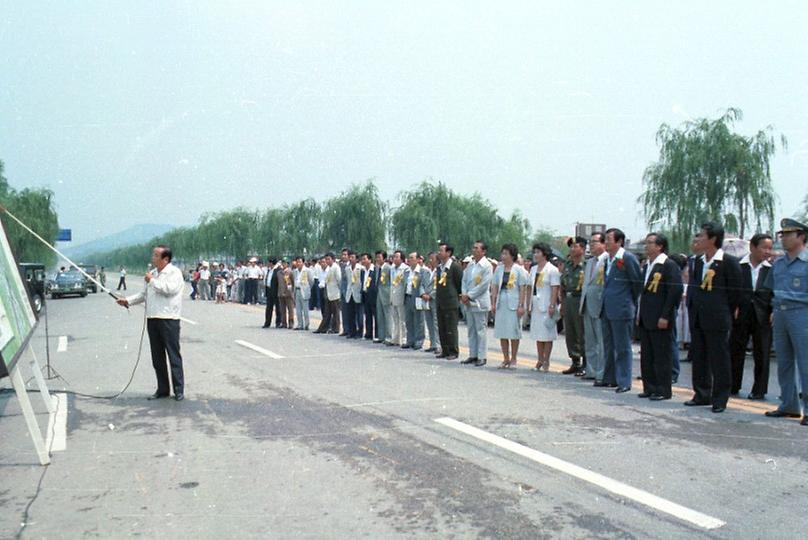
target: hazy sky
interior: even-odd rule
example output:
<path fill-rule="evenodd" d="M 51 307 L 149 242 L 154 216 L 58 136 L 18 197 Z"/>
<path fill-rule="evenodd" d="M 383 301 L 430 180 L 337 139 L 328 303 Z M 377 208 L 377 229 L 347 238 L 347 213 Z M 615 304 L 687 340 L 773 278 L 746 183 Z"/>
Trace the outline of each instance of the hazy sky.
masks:
<path fill-rule="evenodd" d="M 644 231 L 637 204 L 643 169 L 659 155 L 653 136 L 662 122 L 676 124 L 697 116 L 716 116 L 730 105 L 746 113 L 739 130 L 748 134 L 770 124 L 789 139 L 789 150 L 777 154 L 771 171 L 779 200 L 778 217 L 793 214 L 808 188 L 808 14 L 805 2 L 678 1 L 538 2 L 297 1 L 273 2 L 0 1 L 0 154 L 13 187 L 47 186 L 55 191 L 61 226 L 73 228 L 75 245 L 138 223 L 194 224 L 201 213 L 245 205 L 253 208 L 279 205 L 310 196 L 322 201 L 345 189 L 349 183 L 375 177 L 385 200 L 429 176 L 443 181 L 456 191 L 482 193 L 506 214 L 518 207 L 532 223 L 570 234 L 575 221 L 594 221 L 624 227 L 632 236 Z"/>

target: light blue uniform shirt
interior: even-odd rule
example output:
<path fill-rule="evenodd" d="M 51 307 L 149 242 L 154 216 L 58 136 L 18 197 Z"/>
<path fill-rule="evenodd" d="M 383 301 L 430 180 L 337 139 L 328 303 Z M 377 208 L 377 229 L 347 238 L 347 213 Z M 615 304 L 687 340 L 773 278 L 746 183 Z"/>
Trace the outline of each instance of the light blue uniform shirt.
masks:
<path fill-rule="evenodd" d="M 773 309 L 785 311 L 795 309 L 808 308 L 808 248 L 804 248 L 793 260 L 786 254 L 776 260 L 773 264 L 765 285 L 774 291 Z"/>

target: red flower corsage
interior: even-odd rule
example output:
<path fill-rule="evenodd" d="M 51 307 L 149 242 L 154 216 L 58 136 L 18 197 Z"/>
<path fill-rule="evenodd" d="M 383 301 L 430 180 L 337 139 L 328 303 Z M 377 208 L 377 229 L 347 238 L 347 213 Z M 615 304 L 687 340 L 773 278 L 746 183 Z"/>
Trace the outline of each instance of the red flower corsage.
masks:
<path fill-rule="evenodd" d="M 623 269 L 625 264 L 623 259 L 621 258 L 617 260 L 616 265 L 617 263 L 617 268 L 622 270 Z"/>

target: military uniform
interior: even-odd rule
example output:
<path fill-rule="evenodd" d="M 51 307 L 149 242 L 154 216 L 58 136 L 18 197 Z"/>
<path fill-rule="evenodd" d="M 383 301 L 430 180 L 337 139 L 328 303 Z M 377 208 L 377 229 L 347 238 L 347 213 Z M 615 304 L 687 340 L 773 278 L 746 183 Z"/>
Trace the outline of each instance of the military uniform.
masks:
<path fill-rule="evenodd" d="M 793 259 L 786 253 L 774 262 L 766 280 L 765 286 L 773 291 L 773 333 L 775 350 L 777 355 L 778 379 L 781 391 L 781 403 L 777 410 L 767 412 L 766 416 L 798 416 L 808 410 L 808 247 L 804 247 Z M 782 219 L 780 233 L 797 232 L 808 232 L 808 226 L 791 219 Z M 802 425 L 808 425 L 808 416 L 803 416 Z"/>
<path fill-rule="evenodd" d="M 563 372 L 567 374 L 581 372 L 585 368 L 584 343 L 584 332 L 583 317 L 580 311 L 581 298 L 585 274 L 585 260 L 576 263 L 569 257 L 565 262 L 561 277 L 561 287 L 564 294 L 564 330 L 567 350 L 573 365 Z"/>

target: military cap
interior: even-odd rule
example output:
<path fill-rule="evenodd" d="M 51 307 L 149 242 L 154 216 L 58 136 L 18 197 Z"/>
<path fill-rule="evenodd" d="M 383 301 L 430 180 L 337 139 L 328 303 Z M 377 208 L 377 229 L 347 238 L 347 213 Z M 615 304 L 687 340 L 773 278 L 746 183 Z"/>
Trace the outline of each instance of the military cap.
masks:
<path fill-rule="evenodd" d="M 572 247 L 573 243 L 581 245 L 582 247 L 586 247 L 587 243 L 587 239 L 584 238 L 580 236 L 574 236 L 576 237 L 572 237 L 568 238 L 566 243 L 568 247 Z"/>
<path fill-rule="evenodd" d="M 808 232 L 808 226 L 805 225 L 792 218 L 783 218 L 780 223 L 781 229 L 778 234 L 790 232 Z"/>

